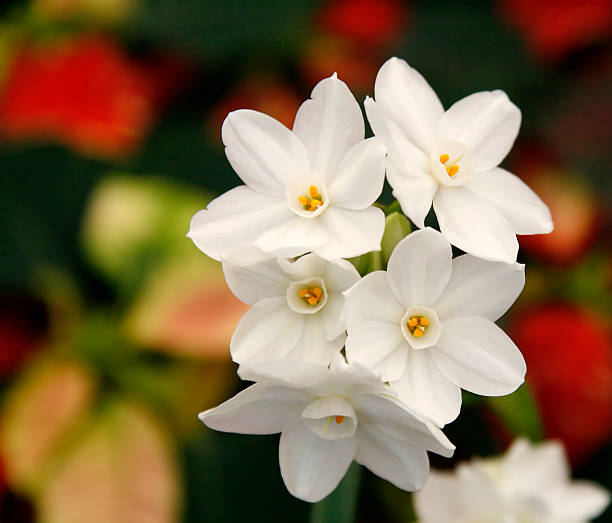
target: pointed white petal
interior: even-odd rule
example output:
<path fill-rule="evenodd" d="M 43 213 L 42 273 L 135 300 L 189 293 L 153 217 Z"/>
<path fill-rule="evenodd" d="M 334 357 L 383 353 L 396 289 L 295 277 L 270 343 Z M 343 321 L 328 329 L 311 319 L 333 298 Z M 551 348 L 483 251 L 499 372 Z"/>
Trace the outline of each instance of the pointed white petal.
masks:
<path fill-rule="evenodd" d="M 250 188 L 263 194 L 284 196 L 287 182 L 294 174 L 308 170 L 308 160 L 306 149 L 297 136 L 279 122 L 269 116 L 255 111 L 243 109 L 229 113 L 223 124 L 222 137 L 227 158 L 235 171 Z"/>
<path fill-rule="evenodd" d="M 445 290 L 433 307 L 442 321 L 452 317 L 481 316 L 495 322 L 505 313 L 521 293 L 525 282 L 525 266 L 517 263 L 513 264 L 486 261 L 468 254 L 453 258 L 451 278 Z"/>
<path fill-rule="evenodd" d="M 293 217 L 285 221 L 277 227 L 271 228 L 257 239 L 253 244 L 258 248 L 271 255 L 287 257 L 297 256 L 306 252 L 315 250 L 326 244 L 328 239 L 328 235 L 319 218 L 304 218 L 294 215 L 289 210 Z M 246 220 L 242 226 L 248 232 L 250 228 L 244 225 L 250 223 Z"/>
<path fill-rule="evenodd" d="M 330 77 L 319 82 L 312 91 L 311 98 L 303 103 L 297 112 L 293 128 L 293 132 L 299 137 L 307 149 L 310 160 L 310 168 L 321 173 L 329 172 L 335 170 L 345 153 L 353 146 L 364 138 L 365 130 L 363 118 L 359 105 L 345 83 L 338 79 L 335 73 Z"/>
<path fill-rule="evenodd" d="M 448 187 L 440 186 L 433 202 L 434 209 L 442 232 L 452 244 L 473 255 L 486 260 L 514 263 L 518 252 L 518 244 L 515 233 L 507 219 L 494 206 L 463 187 Z"/>
<path fill-rule="evenodd" d="M 558 487 L 545 492 L 544 496 L 552 512 L 550 521 L 556 521 L 564 523 L 581 523 L 592 520 L 599 516 L 610 503 L 610 492 L 594 482 L 581 480 L 579 481 L 574 481 L 569 485 L 562 487 Z"/>
<path fill-rule="evenodd" d="M 279 458 L 281 474 L 287 488 L 291 494 L 300 499 L 311 502 L 318 502 L 332 492 L 345 474 L 355 455 L 356 442 L 354 437 L 344 438 L 333 440 L 326 440 L 316 435 L 311 429 L 301 423 L 283 432 L 280 439 L 279 452 Z"/>
<path fill-rule="evenodd" d="M 403 176 L 407 176 L 411 177 L 418 176 L 428 172 L 428 164 L 429 160 L 428 155 L 411 142 L 406 135 L 396 123 L 389 117 L 385 116 L 380 107 L 372 98 L 366 97 L 364 104 L 369 123 L 376 137 L 381 139 L 385 145 L 390 156 L 399 167 Z"/>
<path fill-rule="evenodd" d="M 495 168 L 490 171 L 479 173 L 466 184 L 466 189 L 493 204 L 508 220 L 516 234 L 543 234 L 550 233 L 553 229 L 553 223 L 549 208 L 544 203 L 525 183 L 512 173 L 500 168 Z"/>
<path fill-rule="evenodd" d="M 384 211 L 373 206 L 362 210 L 354 210 L 330 207 L 320 217 L 323 226 L 328 236 L 328 240 L 326 244 L 313 250 L 322 257 L 329 259 L 354 257 L 372 251 L 380 250 L 380 243 L 384 231 L 385 221 Z"/>
<path fill-rule="evenodd" d="M 385 163 L 386 149 L 381 140 L 374 137 L 360 142 L 354 146 L 345 154 L 336 170 L 327 172 L 326 179 L 330 201 L 334 207 L 359 210 L 368 207 L 374 203 L 382 191 L 385 175 Z"/>
<path fill-rule="evenodd" d="M 400 379 L 389 384 L 397 392 L 400 399 L 415 410 L 442 426 L 452 421 L 458 416 L 461 406 L 461 390 L 458 386 L 451 382 L 439 371 L 428 350 L 410 350 L 404 372 Z"/>
<path fill-rule="evenodd" d="M 320 313 L 310 315 L 304 315 L 303 328 L 294 348 L 290 351 L 289 356 L 298 360 L 316 363 L 327 366 L 344 345 L 345 337 L 343 331 L 335 338 L 328 340 L 324 329 L 323 319 Z"/>
<path fill-rule="evenodd" d="M 451 106 L 442 117 L 439 123 L 439 134 L 444 138 L 462 143 L 472 151 L 474 166 L 478 171 L 485 171 L 497 166 L 503 160 L 510 150 L 518 133 L 521 121 L 521 114 L 519 109 L 511 102 L 503 91 L 497 91 L 475 93 L 464 98 Z"/>
<path fill-rule="evenodd" d="M 349 362 L 356 362 L 370 369 L 374 369 L 387 358 L 407 343 L 401 331 L 400 323 L 405 311 L 399 304 L 388 287 L 385 271 L 377 271 L 367 275 L 354 286 L 347 298 L 345 309 L 345 317 L 348 334 L 346 342 L 346 354 Z"/>
<path fill-rule="evenodd" d="M 402 441 L 407 445 L 413 445 L 436 453 L 445 457 L 452 456 L 455 448 L 440 429 L 430 420 L 391 396 L 384 396 L 368 394 L 353 397 L 351 402 L 358 415 L 360 422 L 373 425 L 379 430 L 393 438 Z"/>
<path fill-rule="evenodd" d="M 404 440 L 399 439 L 380 430 L 373 424 L 359 424 L 357 431 L 358 446 L 355 460 L 366 467 L 376 475 L 390 482 L 399 488 L 406 491 L 414 491 L 420 489 L 426 481 L 429 470 L 429 463 L 427 454 L 424 448 L 411 445 Z"/>
<path fill-rule="evenodd" d="M 214 259 L 219 260 L 233 251 L 253 244 L 256 239 L 270 229 L 278 227 L 292 219 L 293 213 L 288 209 L 285 201 L 258 193 L 245 186 L 240 186 L 229 191 L 211 202 L 206 209 L 198 212 L 193 216 L 190 225 L 190 229 L 187 235 L 202 252 Z"/>
<path fill-rule="evenodd" d="M 420 523 L 432 523 L 449 522 L 456 520 L 465 515 L 462 510 L 462 505 L 458 491 L 458 482 L 453 473 L 447 472 L 442 472 L 431 470 L 427 481 L 422 489 L 414 494 L 414 501 L 416 514 Z"/>
<path fill-rule="evenodd" d="M 277 358 L 250 360 L 240 365 L 237 372 L 240 378 L 247 381 L 263 382 L 292 387 L 298 387 L 302 389 L 313 387 L 327 377 L 329 373 L 328 366 L 316 363 L 303 361 L 297 363 L 295 359 L 285 357 Z"/>
<path fill-rule="evenodd" d="M 447 284 L 451 274 L 452 248 L 443 235 L 429 227 L 412 233 L 402 240 L 395 248 L 388 262 L 387 277 L 389 287 L 399 302 L 406 308 L 414 305 L 425 306 L 435 303 Z"/>
<path fill-rule="evenodd" d="M 278 258 L 278 263 L 281 269 L 295 281 L 315 277 L 323 277 L 329 262 L 323 258 L 315 254 L 309 253 L 293 261 L 287 258 Z"/>
<path fill-rule="evenodd" d="M 326 337 L 327 340 L 333 340 L 345 332 L 346 328 L 343 316 L 343 312 L 345 301 L 345 297 L 339 292 L 333 291 L 328 293 L 328 298 L 325 307 L 317 314 L 321 316 Z"/>
<path fill-rule="evenodd" d="M 337 291 L 341 292 L 346 290 L 356 283 L 360 278 L 359 272 L 356 269 L 353 264 L 343 259 L 339 259 L 335 260 L 329 260 L 323 278 L 326 283 L 327 290 Z"/>
<path fill-rule="evenodd" d="M 408 139 L 424 151 L 428 152 L 437 138 L 437 125 L 444 112 L 442 105 L 435 93 L 423 77 L 403 60 L 394 57 L 388 60 L 381 68 L 378 73 L 375 84 L 375 99 L 380 108 L 387 117 L 393 119 L 402 128 Z"/>
<path fill-rule="evenodd" d="M 302 331 L 304 320 L 303 315 L 294 312 L 288 307 L 286 297 L 283 296 L 261 300 L 245 313 L 238 324 L 231 340 L 230 347 L 232 358 L 236 363 L 242 363 L 254 358 L 258 359 L 279 357 L 288 353 L 296 346 Z"/>
<path fill-rule="evenodd" d="M 387 177 L 391 186 L 393 187 L 393 196 L 398 200 L 405 215 L 409 217 L 412 222 L 420 228 L 424 228 L 424 221 L 430 209 L 439 185 L 433 176 L 427 173 L 415 177 L 403 175 L 396 166 L 393 160 L 389 158 L 387 161 Z"/>
<path fill-rule="evenodd" d="M 312 400 L 312 396 L 303 391 L 289 387 L 257 383 L 242 391 L 217 407 L 203 412 L 199 414 L 199 419 L 211 428 L 220 431 L 247 434 L 272 434 L 277 433 L 294 424 L 307 404 Z"/>
<path fill-rule="evenodd" d="M 439 370 L 451 381 L 462 388 L 479 395 L 498 396 L 509 394 L 515 390 L 523 383 L 526 371 L 526 364 L 520 351 L 508 336 L 495 324 L 485 318 L 471 317 L 450 319 L 442 322 L 442 332 L 436 347 L 429 349 Z"/>
<path fill-rule="evenodd" d="M 269 256 L 253 248 L 235 251 L 223 259 L 223 269 L 226 281 L 232 292 L 242 301 L 247 304 L 252 305 L 265 298 L 284 296 L 291 281 L 289 277 L 281 270 L 276 258 Z"/>

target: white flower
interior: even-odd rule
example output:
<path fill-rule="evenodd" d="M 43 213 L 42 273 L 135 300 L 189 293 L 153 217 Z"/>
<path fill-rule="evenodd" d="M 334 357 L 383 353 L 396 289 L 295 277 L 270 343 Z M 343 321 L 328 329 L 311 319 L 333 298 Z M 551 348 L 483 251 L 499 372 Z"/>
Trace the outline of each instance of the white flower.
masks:
<path fill-rule="evenodd" d="M 301 362 L 286 368 L 271 362 L 259 368 L 241 372 L 242 378 L 262 380 L 215 408 L 202 413 L 198 416 L 209 427 L 221 431 L 251 434 L 271 434 L 280 432 L 279 460 L 282 477 L 289 491 L 298 498 L 312 502 L 319 501 L 333 491 L 353 460 L 402 489 L 412 491 L 421 487 L 427 478 L 429 467 L 426 449 L 448 457 L 453 454 L 454 447 L 436 426 L 401 403 L 390 390 L 373 375 L 359 366 L 335 365 L 330 368 Z"/>
<path fill-rule="evenodd" d="M 419 523 L 577 523 L 586 522 L 598 516 L 609 503 L 609 493 L 599 485 L 586 481 L 571 481 L 569 469 L 562 445 L 556 442 L 549 442 L 534 446 L 520 438 L 510 448 L 505 455 L 494 459 L 476 459 L 469 463 L 459 465 L 454 473 L 432 471 L 424 488 L 414 496 Z"/>
<path fill-rule="evenodd" d="M 471 254 L 486 259 L 511 263 L 515 261 L 518 249 L 516 234 L 531 234 L 550 233 L 553 228 L 550 212 L 536 194 L 516 176 L 497 167 L 509 151 L 518 133 L 521 117 L 520 111 L 501 90 L 475 93 L 455 103 L 445 112 L 439 99 L 423 77 L 403 60 L 391 58 L 380 68 L 375 85 L 375 102 L 370 97 L 365 100 L 366 113 L 375 135 L 383 140 L 389 151 L 387 163 L 387 177 L 403 210 L 418 227 L 422 228 L 432 203 L 442 232 L 452 244 Z"/>
<path fill-rule="evenodd" d="M 240 110 L 229 113 L 223 125 L 222 134 L 227 159 L 245 184 L 222 195 L 193 216 L 188 235 L 200 250 L 215 259 L 219 259 L 237 248 L 252 245 L 269 254 L 291 257 L 310 252 L 316 252 L 326 258 L 348 258 L 379 249 L 384 227 L 384 212 L 372 206 L 383 189 L 386 149 L 377 138 L 364 139 L 364 121 L 359 105 L 345 84 L 334 75 L 320 82 L 314 89 L 311 99 L 304 102 L 297 113 L 292 131 L 267 115 L 250 110 Z"/>
<path fill-rule="evenodd" d="M 294 261 L 282 258 L 272 258 L 252 249 L 236 251 L 223 260 L 223 269 L 228 286 L 237 297 L 252 307 L 241 319 L 233 335 L 230 348 L 233 360 L 241 364 L 251 359 L 271 359 L 286 356 L 303 359 L 327 365 L 343 346 L 346 336 L 344 323 L 341 317 L 345 300 L 342 293 L 360 279 L 360 275 L 350 262 L 340 259 L 329 262 L 315 254 L 307 254 Z"/>
<path fill-rule="evenodd" d="M 441 234 L 429 227 L 409 235 L 398 244 L 390 257 L 387 271 L 376 271 L 365 276 L 348 292 L 345 313 L 347 326 L 346 355 L 349 362 L 358 362 L 374 370 L 398 392 L 400 399 L 434 420 L 441 426 L 453 420 L 459 414 L 462 388 L 477 394 L 492 396 L 510 394 L 524 381 L 526 366 L 521 353 L 507 335 L 493 323 L 506 311 L 520 293 L 524 285 L 524 265 L 485 261 L 467 254 L 452 259 L 451 246 Z"/>

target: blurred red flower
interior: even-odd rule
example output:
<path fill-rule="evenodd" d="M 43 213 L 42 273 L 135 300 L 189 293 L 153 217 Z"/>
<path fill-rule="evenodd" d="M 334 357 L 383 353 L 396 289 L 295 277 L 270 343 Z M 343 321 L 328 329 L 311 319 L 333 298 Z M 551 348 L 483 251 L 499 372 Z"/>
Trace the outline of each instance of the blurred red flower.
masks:
<path fill-rule="evenodd" d="M 546 438 L 561 438 L 567 449 L 573 464 L 584 462 L 612 437 L 612 342 L 609 332 L 600 318 L 590 311 L 567 303 L 551 305 L 540 305 L 523 311 L 514 317 L 508 331 L 524 355 L 527 363 L 527 379 L 539 407 Z"/>
<path fill-rule="evenodd" d="M 98 156 L 121 156 L 127 154 L 137 146 L 152 123 L 163 99 L 180 75 L 170 74 L 177 67 L 171 63 L 144 64 L 130 59 L 114 41 L 103 37 L 87 35 L 70 40 L 46 45 L 26 44 L 16 55 L 6 77 L 0 100 L 0 134 L 9 139 L 48 139 L 66 144 L 79 151 Z"/>
<path fill-rule="evenodd" d="M 531 0 L 502 0 L 499 4 L 502 15 L 522 33 L 532 53 L 544 59 L 553 61 L 561 59 L 575 49 L 593 44 L 612 33 L 612 2 L 608 0 L 540 0 L 535 2 Z"/>

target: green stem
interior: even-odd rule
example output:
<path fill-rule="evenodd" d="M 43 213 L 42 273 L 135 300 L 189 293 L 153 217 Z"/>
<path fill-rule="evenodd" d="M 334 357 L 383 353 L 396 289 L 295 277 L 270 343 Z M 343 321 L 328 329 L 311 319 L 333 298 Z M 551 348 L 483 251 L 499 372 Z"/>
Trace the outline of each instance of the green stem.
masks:
<path fill-rule="evenodd" d="M 354 461 L 349 468 L 346 474 L 336 489 L 324 499 L 318 503 L 313 505 L 311 510 L 310 523 L 351 523 L 355 520 L 355 516 L 357 511 L 359 487 L 361 472 L 361 466 Z"/>

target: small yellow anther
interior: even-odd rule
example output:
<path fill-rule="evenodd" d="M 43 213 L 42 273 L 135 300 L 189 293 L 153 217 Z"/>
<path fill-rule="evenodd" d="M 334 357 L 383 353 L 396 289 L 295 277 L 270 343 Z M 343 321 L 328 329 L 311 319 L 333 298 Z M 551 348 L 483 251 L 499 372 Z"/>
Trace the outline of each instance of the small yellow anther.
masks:
<path fill-rule="evenodd" d="M 446 154 L 442 154 L 439 159 L 442 164 L 444 164 L 450 159 L 449 155 L 445 153 Z"/>
<path fill-rule="evenodd" d="M 312 198 L 315 198 L 319 195 L 317 187 L 313 185 L 310 185 L 309 189 L 309 193 Z"/>
<path fill-rule="evenodd" d="M 335 417 L 335 421 L 337 424 L 341 424 L 343 422 L 344 418 L 344 416 L 340 415 L 336 415 Z"/>
<path fill-rule="evenodd" d="M 303 205 L 303 206 L 307 206 L 309 203 L 309 201 L 307 197 L 305 196 L 299 196 L 298 199 L 299 203 Z"/>
<path fill-rule="evenodd" d="M 449 176 L 453 176 L 457 174 L 459 171 L 459 167 L 458 165 L 454 165 L 450 167 L 447 167 L 447 172 Z"/>
<path fill-rule="evenodd" d="M 417 328 L 412 332 L 413 336 L 414 336 L 418 338 L 422 336 L 423 336 L 424 332 L 421 329 Z"/>
<path fill-rule="evenodd" d="M 411 329 L 417 326 L 418 321 L 417 317 L 413 316 L 409 319 L 408 324 L 409 328 Z"/>
<path fill-rule="evenodd" d="M 312 295 L 307 298 L 307 302 L 312 306 L 316 305 L 318 302 L 319 301 L 317 297 Z"/>
<path fill-rule="evenodd" d="M 320 299 L 322 295 L 322 291 L 320 288 L 316 287 L 312 289 L 311 292 L 317 299 Z"/>
<path fill-rule="evenodd" d="M 310 203 L 312 208 L 313 206 L 316 210 L 316 208 L 322 205 L 322 203 L 320 200 L 316 199 L 312 199 Z"/>
<path fill-rule="evenodd" d="M 429 324 L 429 320 L 428 318 L 423 316 L 419 318 L 419 325 L 424 326 L 422 327 L 427 327 Z"/>
<path fill-rule="evenodd" d="M 301 289 L 298 294 L 300 298 L 305 298 L 309 296 L 310 294 L 309 290 L 305 288 L 303 289 Z"/>

